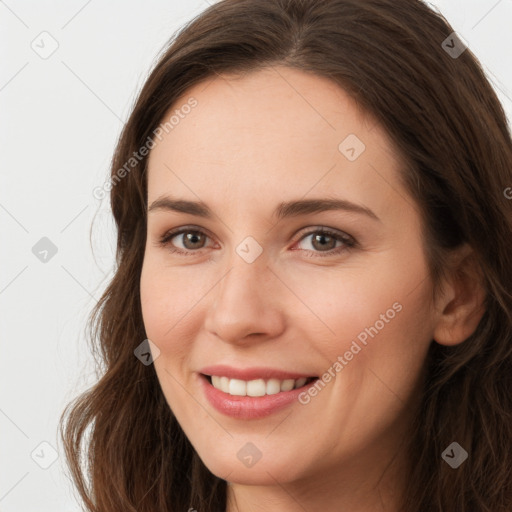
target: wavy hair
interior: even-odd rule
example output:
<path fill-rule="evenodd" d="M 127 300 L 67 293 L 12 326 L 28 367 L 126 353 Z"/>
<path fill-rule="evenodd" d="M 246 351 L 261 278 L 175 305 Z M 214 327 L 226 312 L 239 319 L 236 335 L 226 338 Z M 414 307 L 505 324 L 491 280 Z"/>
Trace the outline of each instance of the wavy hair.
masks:
<path fill-rule="evenodd" d="M 59 421 L 60 435 L 73 481 L 88 512 L 183 512 L 193 507 L 201 512 L 224 512 L 226 505 L 226 482 L 208 471 L 184 434 L 164 398 L 153 365 L 145 366 L 134 356 L 134 350 L 146 337 L 141 310 L 139 284 L 146 240 L 147 155 L 124 174 L 119 171 L 148 140 L 178 97 L 193 85 L 220 73 L 243 73 L 281 64 L 333 80 L 384 127 L 407 164 L 401 176 L 422 215 L 425 251 L 435 286 L 443 275 L 445 254 L 465 243 L 472 247 L 485 287 L 485 312 L 475 332 L 461 344 L 449 347 L 432 342 L 426 363 L 426 380 L 408 444 L 408 483 L 401 510 L 428 512 L 510 512 L 512 508 L 512 224 L 510 193 L 512 184 L 512 141 L 506 115 L 478 60 L 468 47 L 458 57 L 448 50 L 459 45 L 447 20 L 421 0 L 220 0 L 200 14 L 173 35 L 141 89 L 115 149 L 111 167 L 110 202 L 117 229 L 115 274 L 89 318 L 90 340 L 98 361 L 98 382 L 67 405 Z M 441 459 L 442 451 L 455 440 L 469 452 L 469 458 L 455 471 Z"/>

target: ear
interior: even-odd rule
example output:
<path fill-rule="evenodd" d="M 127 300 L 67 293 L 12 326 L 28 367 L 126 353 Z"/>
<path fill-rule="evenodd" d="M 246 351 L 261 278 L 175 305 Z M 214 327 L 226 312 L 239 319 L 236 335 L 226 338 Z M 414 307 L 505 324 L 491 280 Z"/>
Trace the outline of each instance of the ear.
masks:
<path fill-rule="evenodd" d="M 459 344 L 466 340 L 476 329 L 485 311 L 485 298 L 486 294 L 481 270 L 477 262 L 472 248 L 466 244 L 451 253 L 447 266 L 447 275 L 443 282 L 442 291 L 436 301 L 437 322 L 434 328 L 434 340 L 441 345 L 451 346 Z"/>

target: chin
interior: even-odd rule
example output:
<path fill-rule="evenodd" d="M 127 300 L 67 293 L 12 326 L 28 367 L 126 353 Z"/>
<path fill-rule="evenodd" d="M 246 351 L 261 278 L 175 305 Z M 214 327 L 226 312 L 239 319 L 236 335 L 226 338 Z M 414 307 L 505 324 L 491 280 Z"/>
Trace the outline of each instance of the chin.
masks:
<path fill-rule="evenodd" d="M 203 457 L 199 454 L 201 459 L 211 473 L 220 478 L 233 483 L 248 485 L 275 485 L 277 479 L 281 484 L 299 479 L 301 475 L 300 468 L 295 456 L 291 453 L 288 458 L 280 454 L 278 460 L 274 454 L 272 459 L 265 460 L 264 456 L 251 466 L 244 465 L 237 456 L 237 452 L 235 449 L 232 456 L 224 453 L 215 458 L 215 454 L 210 451 L 207 456 Z"/>

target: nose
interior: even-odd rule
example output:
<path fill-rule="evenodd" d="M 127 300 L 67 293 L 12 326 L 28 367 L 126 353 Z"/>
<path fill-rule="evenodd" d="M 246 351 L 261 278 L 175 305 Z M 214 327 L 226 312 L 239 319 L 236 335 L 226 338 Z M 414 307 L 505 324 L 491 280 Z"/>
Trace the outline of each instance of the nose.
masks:
<path fill-rule="evenodd" d="M 264 341 L 278 337 L 282 332 L 285 324 L 284 313 L 281 309 L 282 304 L 279 298 L 282 292 L 279 288 L 281 284 L 267 264 L 265 258 L 261 257 L 252 263 L 248 263 L 235 254 L 228 271 L 221 279 L 211 292 L 212 303 L 208 306 L 205 321 L 206 330 L 227 343 L 238 344 L 245 344 Z"/>

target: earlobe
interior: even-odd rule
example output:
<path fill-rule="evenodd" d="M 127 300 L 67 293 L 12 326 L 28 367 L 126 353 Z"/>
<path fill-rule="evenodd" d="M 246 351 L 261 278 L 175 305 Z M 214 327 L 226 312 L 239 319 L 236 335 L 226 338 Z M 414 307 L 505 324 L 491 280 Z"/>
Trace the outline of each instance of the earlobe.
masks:
<path fill-rule="evenodd" d="M 448 276 L 444 285 L 444 293 L 439 298 L 437 306 L 438 316 L 434 331 L 434 340 L 441 345 L 452 346 L 462 343 L 473 334 L 485 312 L 485 289 L 483 275 L 472 249 L 466 245 L 452 255 L 450 267 L 447 272 Z"/>

